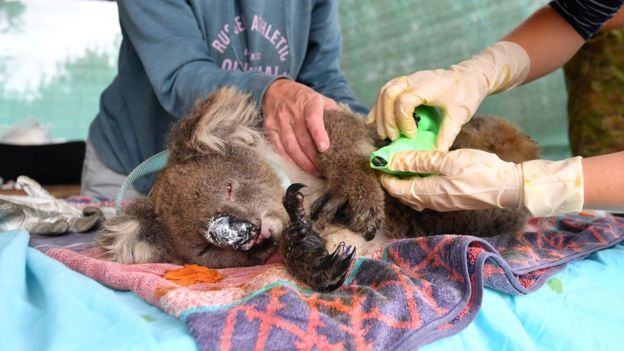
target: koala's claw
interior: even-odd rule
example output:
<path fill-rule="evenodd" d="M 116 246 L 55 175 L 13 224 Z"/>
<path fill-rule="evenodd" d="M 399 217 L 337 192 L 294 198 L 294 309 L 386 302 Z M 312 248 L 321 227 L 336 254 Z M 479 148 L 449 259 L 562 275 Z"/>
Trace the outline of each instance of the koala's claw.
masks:
<path fill-rule="evenodd" d="M 337 265 L 342 265 L 346 263 L 349 264 L 355 253 L 355 248 L 350 246 L 346 246 L 344 242 L 340 242 L 332 254 L 324 258 L 319 265 L 320 268 L 326 268 Z M 344 268 L 348 268 L 348 265 Z"/>
<path fill-rule="evenodd" d="M 330 291 L 334 290 L 342 285 L 346 277 L 349 268 L 355 254 L 355 247 L 347 246 L 342 241 L 332 254 L 324 257 L 320 262 L 317 269 L 318 274 L 322 284 L 322 286 L 315 288 L 320 291 Z"/>
<path fill-rule="evenodd" d="M 300 183 L 294 183 L 289 186 L 286 191 L 283 202 L 284 206 L 290 217 L 291 223 L 307 223 L 309 222 L 306 217 L 303 202 L 304 204 L 304 196 L 299 190 L 306 186 Z"/>
<path fill-rule="evenodd" d="M 284 205 L 291 219 L 291 223 L 284 233 L 283 238 L 282 255 L 288 269 L 297 279 L 301 280 L 317 291 L 332 291 L 339 287 L 344 281 L 349 268 L 355 254 L 355 249 L 341 242 L 332 254 L 327 251 L 324 241 L 312 227 L 303 207 L 303 195 L 298 191 L 304 186 L 300 184 L 293 184 L 288 188 L 284 197 Z"/>
<path fill-rule="evenodd" d="M 314 201 L 311 206 L 310 213 L 311 218 L 316 221 L 320 218 L 324 211 L 323 211 L 328 202 L 331 198 L 331 193 L 329 192 L 325 192 L 325 193 Z"/>

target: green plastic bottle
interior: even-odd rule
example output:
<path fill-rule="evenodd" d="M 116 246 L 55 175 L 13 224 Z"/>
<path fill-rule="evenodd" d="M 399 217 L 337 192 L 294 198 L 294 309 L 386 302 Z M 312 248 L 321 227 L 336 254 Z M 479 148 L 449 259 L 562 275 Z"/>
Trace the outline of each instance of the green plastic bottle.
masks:
<path fill-rule="evenodd" d="M 432 150 L 436 140 L 442 119 L 442 113 L 438 108 L 424 105 L 419 105 L 414 112 L 414 116 L 417 126 L 417 133 L 416 138 L 412 139 L 402 135 L 390 144 L 377 150 L 371 154 L 370 161 L 370 167 L 383 172 L 399 176 L 411 176 L 415 175 L 422 176 L 427 176 L 431 174 L 420 174 L 408 172 L 399 172 L 388 169 L 388 164 L 393 154 L 401 151 L 414 150 Z"/>

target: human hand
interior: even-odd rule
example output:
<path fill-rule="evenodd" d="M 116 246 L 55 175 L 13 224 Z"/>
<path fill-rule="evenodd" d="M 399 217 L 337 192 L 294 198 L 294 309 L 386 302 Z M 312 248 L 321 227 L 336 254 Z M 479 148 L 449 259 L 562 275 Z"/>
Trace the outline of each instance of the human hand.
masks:
<path fill-rule="evenodd" d="M 320 177 L 320 173 L 316 167 L 318 152 L 325 152 L 329 147 L 329 138 L 324 125 L 324 110 L 337 108 L 337 103 L 333 100 L 316 92 L 305 85 L 286 79 L 278 79 L 269 86 L 264 96 L 263 107 L 264 120 L 263 126 L 267 136 L 279 153 L 286 157 L 307 172 Z"/>
<path fill-rule="evenodd" d="M 443 118 L 435 145 L 436 149 L 444 151 L 449 149 L 463 125 L 468 122 L 487 95 L 509 89 L 521 83 L 528 74 L 530 63 L 528 56 L 522 47 L 512 42 L 498 42 L 470 59 L 451 67 L 447 70 L 440 69 L 427 71 L 420 71 L 410 75 L 396 78 L 387 83 L 381 90 L 373 107 L 367 118 L 367 124 L 376 124 L 378 134 L 381 139 L 389 138 L 394 141 L 402 134 L 413 139 L 416 135 L 416 125 L 413 118 L 414 109 L 421 104 L 435 106 L 442 110 Z"/>
<path fill-rule="evenodd" d="M 414 109 L 420 105 L 429 105 L 441 108 L 443 112 L 443 117 L 436 143 L 436 149 L 447 151 L 461 128 L 472 116 L 487 93 L 476 85 L 473 79 L 464 79 L 457 72 L 439 69 L 430 71 L 420 71 L 408 76 L 399 77 L 386 84 L 381 90 L 376 102 L 367 119 L 368 124 L 376 123 L 379 136 L 383 139 L 389 138 L 393 140 L 397 139 L 401 133 L 410 138 L 416 137 L 416 126 L 413 116 Z"/>
<path fill-rule="evenodd" d="M 495 154 L 473 149 L 460 149 L 449 152 L 435 151 L 407 151 L 398 153 L 390 160 L 389 168 L 393 170 L 435 174 L 424 178 L 416 177 L 401 179 L 385 174 L 381 175 L 381 183 L 389 193 L 404 203 L 419 211 L 427 208 L 439 211 L 468 210 L 476 210 L 497 207 L 525 207 L 535 216 L 543 216 L 566 212 L 580 211 L 583 204 L 583 177 L 580 157 L 559 161 L 537 160 L 527 161 L 520 164 L 503 161 Z"/>
<path fill-rule="evenodd" d="M 428 208 L 440 211 L 465 210 L 469 209 L 474 210 L 495 207 L 517 207 L 521 205 L 522 185 L 522 172 L 520 167 L 516 164 L 499 159 L 495 154 L 473 149 L 460 149 L 451 152 L 435 151 L 426 151 L 418 152 L 406 151 L 395 154 L 390 161 L 389 168 L 393 170 L 406 171 L 421 173 L 434 173 L 434 175 L 422 178 L 417 176 L 403 179 L 383 174 L 381 180 L 383 186 L 390 194 L 418 211 Z"/>

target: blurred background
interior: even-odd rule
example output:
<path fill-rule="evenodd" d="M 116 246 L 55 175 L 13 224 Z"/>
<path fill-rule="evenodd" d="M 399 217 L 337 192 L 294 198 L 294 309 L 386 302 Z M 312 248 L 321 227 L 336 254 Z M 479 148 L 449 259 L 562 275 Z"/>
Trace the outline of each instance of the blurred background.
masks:
<path fill-rule="evenodd" d="M 116 57 L 121 38 L 115 2 L 67 0 L 0 0 L 0 134 L 19 121 L 25 122 L 34 119 L 50 131 L 51 137 L 55 139 L 86 139 L 88 126 L 98 110 L 99 94 L 116 73 Z"/>

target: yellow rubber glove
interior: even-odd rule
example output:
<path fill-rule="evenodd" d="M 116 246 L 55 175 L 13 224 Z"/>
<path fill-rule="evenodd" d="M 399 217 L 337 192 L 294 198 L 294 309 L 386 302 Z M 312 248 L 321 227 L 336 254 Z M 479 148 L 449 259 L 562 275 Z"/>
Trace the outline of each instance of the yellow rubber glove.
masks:
<path fill-rule="evenodd" d="M 451 152 L 435 151 L 406 151 L 395 154 L 390 161 L 389 168 L 393 170 L 437 174 L 427 177 L 414 177 L 402 179 L 384 173 L 381 177 L 382 185 L 390 194 L 418 211 L 428 208 L 439 211 L 474 210 L 496 207 L 525 207 L 535 216 L 548 216 L 568 212 L 579 212 L 583 205 L 583 176 L 580 156 L 562 161 L 537 160 L 527 161 L 519 164 L 503 161 L 495 154 L 479 150 L 469 149 L 460 149 Z"/>
<path fill-rule="evenodd" d="M 401 134 L 413 138 L 416 134 L 416 126 L 412 115 L 415 108 L 422 104 L 435 106 L 442 109 L 444 116 L 436 143 L 436 149 L 445 151 L 449 149 L 461 128 L 473 115 L 483 100 L 488 95 L 507 90 L 522 83 L 528 75 L 531 62 L 525 50 L 517 44 L 509 41 L 501 41 L 491 46 L 468 60 L 452 66 L 447 70 L 440 69 L 428 71 L 420 71 L 408 76 L 404 76 L 393 79 L 382 88 L 372 109 L 367 118 L 367 124 L 376 124 L 378 134 L 381 139 L 389 138 L 395 141 Z"/>

